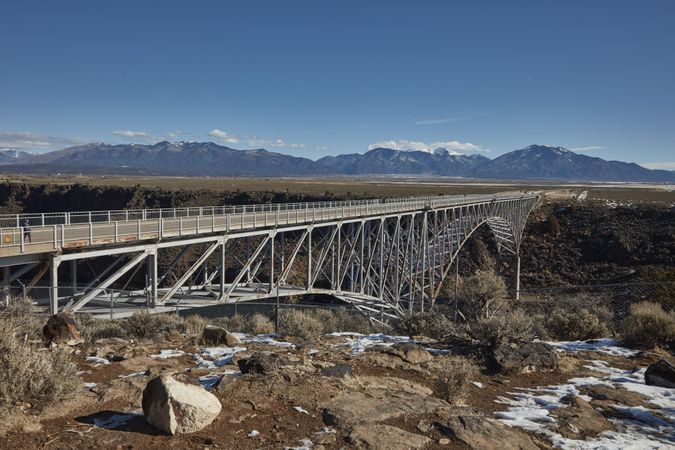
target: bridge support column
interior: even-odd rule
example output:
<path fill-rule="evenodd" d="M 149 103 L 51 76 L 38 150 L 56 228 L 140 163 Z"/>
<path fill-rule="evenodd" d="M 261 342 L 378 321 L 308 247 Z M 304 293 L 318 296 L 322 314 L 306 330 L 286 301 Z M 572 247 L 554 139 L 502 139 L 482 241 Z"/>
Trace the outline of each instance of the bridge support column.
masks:
<path fill-rule="evenodd" d="M 219 279 L 220 284 L 219 293 L 219 301 L 223 301 L 225 297 L 225 266 L 226 252 L 225 243 L 224 239 L 220 246 L 220 271 L 219 275 L 220 281 Z"/>
<path fill-rule="evenodd" d="M 11 270 L 11 266 L 4 266 L 3 269 L 3 294 L 5 306 L 9 306 L 10 294 L 10 286 Z"/>
<path fill-rule="evenodd" d="M 77 260 L 73 259 L 71 262 L 71 274 L 72 290 L 72 294 L 73 300 L 77 294 Z"/>
<path fill-rule="evenodd" d="M 51 257 L 50 262 L 50 306 L 49 310 L 51 315 L 58 314 L 58 268 L 60 264 L 60 260 L 56 257 Z"/>
<path fill-rule="evenodd" d="M 513 291 L 512 293 L 513 299 L 518 300 L 520 296 L 520 257 L 517 253 L 514 257 L 513 266 L 514 264 L 513 271 Z"/>
<path fill-rule="evenodd" d="M 149 294 L 148 299 L 149 304 L 147 305 L 151 308 L 155 308 L 157 302 L 158 292 L 157 265 L 157 252 L 155 251 L 146 256 L 147 266 L 147 276 L 148 284 L 147 289 Z"/>

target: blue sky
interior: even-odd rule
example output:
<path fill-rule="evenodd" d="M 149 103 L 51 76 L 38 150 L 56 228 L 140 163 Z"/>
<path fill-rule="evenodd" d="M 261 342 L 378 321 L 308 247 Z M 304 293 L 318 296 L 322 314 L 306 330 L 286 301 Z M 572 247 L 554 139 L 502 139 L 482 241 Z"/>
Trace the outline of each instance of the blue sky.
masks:
<path fill-rule="evenodd" d="M 559 145 L 604 158 L 650 163 L 675 168 L 675 1 L 348 1 L 92 1 L 44 2 L 4 0 L 0 4 L 0 147 L 42 151 L 90 141 L 147 143 L 162 140 L 210 140 L 235 148 L 264 148 L 314 158 L 329 154 L 361 152 L 378 143 L 401 148 L 423 148 L 443 145 L 460 152 L 480 152 L 490 157 L 534 143 Z"/>

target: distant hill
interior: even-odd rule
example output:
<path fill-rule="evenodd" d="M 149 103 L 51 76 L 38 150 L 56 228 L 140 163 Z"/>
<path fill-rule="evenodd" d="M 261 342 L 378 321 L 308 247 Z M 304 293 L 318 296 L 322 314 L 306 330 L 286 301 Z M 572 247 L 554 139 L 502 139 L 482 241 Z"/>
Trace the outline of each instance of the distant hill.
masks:
<path fill-rule="evenodd" d="M 334 175 L 418 175 L 510 179 L 540 179 L 613 181 L 675 182 L 675 172 L 662 170 L 650 170 L 633 163 L 605 160 L 575 153 L 564 148 L 536 145 L 510 152 L 493 159 L 480 155 L 462 155 L 440 148 L 431 151 L 399 150 L 384 148 L 376 148 L 362 154 L 357 153 L 323 157 L 316 161 L 261 149 L 238 150 L 208 142 L 181 142 L 173 143 L 165 141 L 150 145 L 94 143 L 36 155 L 14 150 L 0 151 L 0 171 L 10 171 L 48 173 L 137 174 L 186 176 L 311 176 Z"/>
<path fill-rule="evenodd" d="M 611 161 L 576 153 L 562 147 L 555 147 L 536 145 L 531 145 L 523 149 L 510 152 L 491 160 L 474 171 L 474 176 L 486 178 L 541 179 L 614 181 L 650 181 L 654 182 L 675 181 L 672 173 L 661 170 L 651 170 L 634 163 Z"/>
<path fill-rule="evenodd" d="M 184 142 L 172 143 L 164 141 L 151 145 L 128 144 L 116 145 L 97 143 L 78 146 L 18 160 L 22 164 L 30 163 L 37 169 L 69 171 L 79 169 L 98 169 L 105 168 L 113 171 L 120 170 L 125 173 L 147 173 L 169 175 L 212 176 L 236 176 L 320 175 L 327 170 L 312 160 L 268 151 L 263 149 L 249 150 L 237 150 L 211 143 Z"/>
<path fill-rule="evenodd" d="M 437 149 L 431 152 L 419 151 L 406 151 L 383 148 L 375 148 L 363 154 L 347 154 L 336 156 L 329 156 L 319 159 L 317 162 L 334 172 L 349 175 L 372 174 L 404 174 L 454 176 L 469 176 L 476 169 L 490 160 L 482 155 L 463 155 L 455 154 L 443 148 Z"/>
<path fill-rule="evenodd" d="M 18 161 L 24 158 L 30 157 L 32 154 L 20 150 L 8 149 L 0 150 L 0 163 Z"/>

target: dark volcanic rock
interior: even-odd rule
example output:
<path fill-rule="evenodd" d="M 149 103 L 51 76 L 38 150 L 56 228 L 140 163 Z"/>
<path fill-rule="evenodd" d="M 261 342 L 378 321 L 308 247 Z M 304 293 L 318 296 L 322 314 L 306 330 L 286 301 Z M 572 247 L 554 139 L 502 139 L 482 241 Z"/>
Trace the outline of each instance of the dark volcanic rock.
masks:
<path fill-rule="evenodd" d="M 558 365 L 558 359 L 555 349 L 550 345 L 540 342 L 531 342 L 522 344 L 505 344 L 498 346 L 492 350 L 490 357 L 490 361 L 493 367 L 497 372 L 504 373 L 520 373 L 550 371 L 556 369 Z"/>
<path fill-rule="evenodd" d="M 334 366 L 324 368 L 320 370 L 320 375 L 327 377 L 343 378 L 349 376 L 353 376 L 353 370 L 350 366 L 343 364 L 339 364 Z"/>
<path fill-rule="evenodd" d="M 276 371 L 280 365 L 280 362 L 276 355 L 256 354 L 248 358 L 239 359 L 236 363 L 243 374 L 270 374 Z"/>
<path fill-rule="evenodd" d="M 650 365 L 645 372 L 645 384 L 669 388 L 675 388 L 675 366 L 664 360 L 661 360 Z"/>
<path fill-rule="evenodd" d="M 54 315 L 49 318 L 46 324 L 43 328 L 43 334 L 47 343 L 63 344 L 70 345 L 76 345 L 83 342 L 76 322 L 72 313 L 62 312 Z"/>
<path fill-rule="evenodd" d="M 469 448 L 476 450 L 491 450 L 495 449 L 506 450 L 534 450 L 539 449 L 526 434 L 478 411 L 467 408 L 460 408 L 449 411 L 445 419 L 436 423 L 436 427 L 445 435 L 461 442 Z"/>

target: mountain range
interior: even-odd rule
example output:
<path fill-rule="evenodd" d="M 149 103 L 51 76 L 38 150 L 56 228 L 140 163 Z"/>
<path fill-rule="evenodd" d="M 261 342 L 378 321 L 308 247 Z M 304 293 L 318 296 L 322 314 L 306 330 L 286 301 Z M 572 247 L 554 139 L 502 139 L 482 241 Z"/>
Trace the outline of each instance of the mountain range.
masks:
<path fill-rule="evenodd" d="M 493 159 L 480 155 L 463 155 L 441 148 L 430 151 L 400 150 L 385 148 L 376 148 L 362 154 L 357 153 L 323 157 L 316 161 L 261 149 L 238 150 L 208 142 L 169 142 L 165 141 L 150 145 L 92 143 L 42 154 L 34 154 L 13 150 L 0 150 L 0 172 L 141 174 L 187 176 L 314 176 L 337 175 L 401 175 L 512 179 L 539 179 L 612 181 L 675 182 L 675 171 L 651 170 L 634 163 L 611 161 L 576 153 L 562 147 L 534 145 L 507 153 Z"/>

